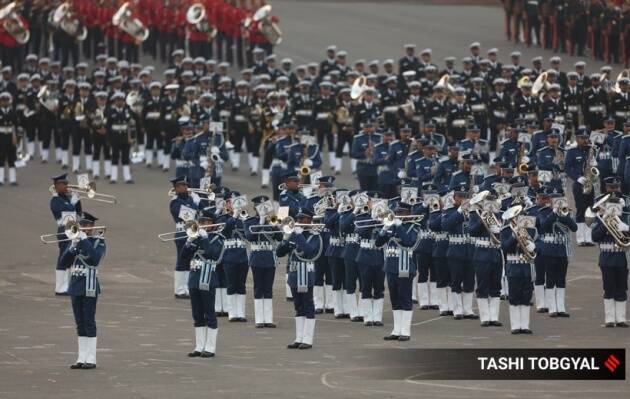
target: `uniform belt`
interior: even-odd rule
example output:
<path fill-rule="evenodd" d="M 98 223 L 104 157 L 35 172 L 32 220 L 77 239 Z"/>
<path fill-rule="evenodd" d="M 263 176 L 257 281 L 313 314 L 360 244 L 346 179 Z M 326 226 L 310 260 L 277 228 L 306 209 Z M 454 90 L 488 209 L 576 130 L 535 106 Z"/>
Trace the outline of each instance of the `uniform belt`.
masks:
<path fill-rule="evenodd" d="M 298 267 L 298 263 L 296 262 L 290 262 L 289 265 L 289 271 L 292 272 L 296 272 Z M 312 272 L 314 269 L 314 263 L 312 262 L 305 262 L 307 266 L 307 270 L 308 272 Z"/>
<path fill-rule="evenodd" d="M 449 244 L 461 245 L 466 244 L 469 242 L 469 238 L 467 236 L 463 235 L 452 235 L 448 237 Z"/>
<path fill-rule="evenodd" d="M 305 117 L 309 117 L 312 116 L 312 110 L 304 109 L 296 111 L 296 115 Z"/>
<path fill-rule="evenodd" d="M 558 115 L 554 117 L 554 122 L 559 123 L 564 123 L 565 119 L 565 117 L 561 115 Z"/>
<path fill-rule="evenodd" d="M 476 247 L 485 248 L 496 249 L 500 249 L 500 244 L 492 242 L 490 239 L 486 238 L 477 238 L 474 243 Z"/>
<path fill-rule="evenodd" d="M 454 121 L 453 119 L 452 125 L 455 127 L 464 127 L 467 125 L 467 121 L 464 119 L 455 119 Z"/>
<path fill-rule="evenodd" d="M 412 118 L 413 121 L 416 122 L 420 122 L 422 120 L 422 116 L 418 116 L 414 115 Z"/>
<path fill-rule="evenodd" d="M 578 112 L 579 108 L 577 105 L 569 105 L 567 108 L 569 112 Z"/>
<path fill-rule="evenodd" d="M 80 122 L 84 121 L 86 117 L 84 116 L 86 115 L 79 115 L 75 116 L 75 121 Z"/>
<path fill-rule="evenodd" d="M 127 125 L 125 124 L 116 124 L 112 125 L 112 130 L 117 131 L 126 131 L 127 129 Z"/>
<path fill-rule="evenodd" d="M 605 108 L 603 105 L 600 105 L 596 106 L 589 106 L 588 110 L 592 113 L 601 113 L 605 112 Z"/>
<path fill-rule="evenodd" d="M 529 121 L 538 119 L 536 113 L 527 113 L 525 114 L 524 115 L 524 119 Z"/>
<path fill-rule="evenodd" d="M 397 113 L 398 109 L 398 106 L 388 106 L 383 109 L 383 112 L 388 113 Z"/>
<path fill-rule="evenodd" d="M 521 254 L 508 254 L 506 259 L 507 261 L 507 263 L 529 263 L 529 261 Z"/>
<path fill-rule="evenodd" d="M 222 117 L 229 117 L 231 114 L 231 112 L 227 110 L 223 110 L 219 112 L 219 116 Z"/>
<path fill-rule="evenodd" d="M 388 247 L 385 251 L 385 257 L 396 257 L 396 258 L 400 257 L 401 253 L 401 249 L 398 247 Z"/>
<path fill-rule="evenodd" d="M 507 116 L 507 112 L 505 111 L 501 111 L 495 110 L 494 112 L 493 110 L 493 115 L 498 118 L 505 118 Z"/>
<path fill-rule="evenodd" d="M 244 117 L 246 116 L 240 115 L 235 115 L 234 120 L 237 122 L 245 122 L 248 120 Z"/>
<path fill-rule="evenodd" d="M 622 118 L 628 118 L 626 117 L 630 116 L 630 111 L 616 111 L 615 114 L 617 117 Z"/>
<path fill-rule="evenodd" d="M 434 237 L 434 236 L 433 232 L 426 230 L 421 230 L 419 233 L 420 240 L 421 239 L 433 239 Z"/>
<path fill-rule="evenodd" d="M 448 239 L 447 233 L 434 233 L 434 239 L 437 241 L 447 241 Z"/>
<path fill-rule="evenodd" d="M 484 104 L 474 104 L 472 105 L 471 106 L 471 110 L 475 112 L 479 112 L 487 110 L 486 109 L 486 105 Z"/>
<path fill-rule="evenodd" d="M 388 171 L 390 170 L 389 167 L 390 166 L 382 165 L 377 167 L 377 173 L 389 172 Z"/>
<path fill-rule="evenodd" d="M 0 133 L 6 134 L 10 134 L 13 133 L 14 129 L 14 126 L 1 126 L 0 129 Z"/>
<path fill-rule="evenodd" d="M 371 250 L 375 250 L 377 249 L 374 240 L 368 240 L 362 239 L 360 242 L 360 248 L 363 249 Z"/>
<path fill-rule="evenodd" d="M 178 167 L 188 167 L 190 166 L 189 161 L 181 160 L 175 160 L 175 166 Z"/>
<path fill-rule="evenodd" d="M 283 160 L 275 159 L 274 159 L 271 164 L 272 168 L 274 166 L 280 166 L 280 167 L 285 169 L 288 167 L 287 163 L 282 161 Z"/>
<path fill-rule="evenodd" d="M 76 265 L 71 267 L 70 272 L 72 276 L 85 276 L 87 273 L 87 268 L 84 266 L 76 266 Z M 93 269 L 95 269 L 97 276 L 98 274 L 98 269 L 94 267 Z"/>
<path fill-rule="evenodd" d="M 444 117 L 435 117 L 433 118 L 437 124 L 442 125 L 446 124 L 446 118 Z"/>
<path fill-rule="evenodd" d="M 245 248 L 245 243 L 243 240 L 237 239 L 229 239 L 224 241 L 224 248 L 227 249 L 241 248 Z"/>
<path fill-rule="evenodd" d="M 202 270 L 203 267 L 205 263 L 206 262 L 200 259 L 193 259 L 190 264 L 190 269 L 191 271 L 195 271 Z M 210 262 L 212 266 L 212 267 L 213 272 L 216 268 L 216 263 Z"/>
<path fill-rule="evenodd" d="M 170 114 L 165 115 L 165 120 L 169 121 L 172 120 L 172 114 L 168 113 Z"/>
<path fill-rule="evenodd" d="M 550 244 L 564 244 L 565 242 L 565 237 L 562 235 L 547 234 L 543 234 L 540 238 L 542 242 Z"/>
<path fill-rule="evenodd" d="M 325 120 L 329 118 L 330 113 L 328 112 L 319 112 L 321 113 L 317 113 L 316 118 L 318 120 Z"/>
<path fill-rule="evenodd" d="M 359 241 L 358 235 L 356 234 L 350 234 L 346 236 L 345 241 L 347 243 L 358 243 Z"/>
<path fill-rule="evenodd" d="M 257 252 L 266 251 L 273 251 L 273 246 L 269 243 L 261 243 L 257 244 L 251 244 L 250 248 L 252 252 L 253 251 Z"/>
<path fill-rule="evenodd" d="M 599 246 L 600 251 L 605 252 L 617 252 L 622 253 L 627 251 L 623 248 L 614 243 L 600 243 Z"/>
<path fill-rule="evenodd" d="M 159 119 L 160 115 L 160 112 L 148 112 L 146 115 L 146 119 L 155 120 L 155 119 Z"/>
<path fill-rule="evenodd" d="M 330 241 L 329 242 L 331 246 L 336 246 L 343 247 L 344 245 L 344 239 L 341 237 L 330 237 Z"/>

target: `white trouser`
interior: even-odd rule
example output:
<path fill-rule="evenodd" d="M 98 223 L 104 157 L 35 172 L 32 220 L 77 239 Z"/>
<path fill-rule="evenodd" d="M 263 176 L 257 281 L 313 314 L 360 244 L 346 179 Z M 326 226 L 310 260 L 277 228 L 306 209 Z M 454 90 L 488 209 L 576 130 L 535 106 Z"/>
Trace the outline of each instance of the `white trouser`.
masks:
<path fill-rule="evenodd" d="M 254 299 L 254 308 L 255 320 L 255 324 L 264 324 L 264 299 Z"/>
<path fill-rule="evenodd" d="M 313 343 L 315 324 L 315 320 L 314 318 L 310 319 L 305 317 L 302 343 L 310 345 L 314 344 Z"/>
<path fill-rule="evenodd" d="M 463 315 L 464 308 L 463 310 L 462 294 L 455 293 L 451 293 L 451 297 L 453 314 L 456 316 L 458 315 L 461 316 Z"/>
<path fill-rule="evenodd" d="M 566 312 L 565 303 L 565 297 L 566 289 L 564 288 L 556 288 L 555 291 L 557 311 L 562 313 Z"/>
<path fill-rule="evenodd" d="M 481 323 L 490 321 L 490 317 L 489 302 L 488 298 L 477 298 L 477 303 L 479 314 L 480 321 Z"/>
<path fill-rule="evenodd" d="M 205 343 L 206 339 L 206 333 L 207 327 L 205 326 L 201 326 L 203 327 L 195 327 L 195 347 L 194 351 L 197 352 L 203 352 L 204 350 Z"/>
<path fill-rule="evenodd" d="M 122 169 L 123 171 L 123 178 L 125 182 L 131 181 L 132 179 L 132 177 L 130 169 L 130 165 L 123 165 Z"/>
<path fill-rule="evenodd" d="M 351 319 L 352 318 L 358 317 L 358 312 L 357 299 L 355 294 L 350 294 L 344 293 L 344 308 L 346 313 L 350 315 Z"/>
<path fill-rule="evenodd" d="M 429 282 L 429 304 L 430 306 L 434 306 L 438 305 L 438 301 L 439 301 L 437 294 L 436 282 Z"/>
<path fill-rule="evenodd" d="M 473 293 L 462 293 L 462 297 L 463 313 L 465 315 L 472 315 L 474 314 L 473 309 Z"/>
<path fill-rule="evenodd" d="M 372 299 L 360 299 L 360 303 L 361 311 L 363 315 L 364 319 L 364 322 L 373 322 L 374 320 L 372 303 Z"/>
<path fill-rule="evenodd" d="M 86 361 L 88 342 L 88 337 L 80 337 L 82 336 L 78 337 L 78 355 L 76 363 L 85 363 Z"/>
<path fill-rule="evenodd" d="M 537 310 L 541 309 L 546 308 L 545 287 L 544 285 L 534 285 L 535 302 Z"/>
<path fill-rule="evenodd" d="M 401 326 L 402 310 L 393 310 L 393 322 L 394 324 L 393 329 L 390 335 L 399 336 L 401 335 Z"/>
<path fill-rule="evenodd" d="M 265 298 L 267 299 L 263 299 L 264 317 L 264 323 L 267 324 L 272 324 L 273 322 L 273 300 L 269 298 Z"/>
<path fill-rule="evenodd" d="M 334 301 L 334 297 L 332 287 L 331 285 L 324 285 L 324 305 L 325 309 L 334 309 L 335 306 Z"/>
<path fill-rule="evenodd" d="M 521 329 L 529 329 L 530 315 L 530 306 L 521 305 L 519 306 L 520 314 L 520 321 Z"/>
<path fill-rule="evenodd" d="M 384 299 L 380 298 L 382 299 L 374 299 L 372 302 L 372 307 L 373 321 L 383 322 L 382 321 Z"/>
<path fill-rule="evenodd" d="M 65 270 L 55 270 L 55 293 L 66 293 L 68 290 L 70 278 L 70 268 Z"/>
<path fill-rule="evenodd" d="M 316 310 L 319 310 L 324 308 L 324 286 L 318 286 L 316 284 L 313 288 L 313 294 L 314 306 Z"/>
<path fill-rule="evenodd" d="M 174 271 L 174 293 L 177 295 L 189 295 L 188 286 L 188 281 L 189 271 Z"/>
<path fill-rule="evenodd" d="M 298 317 L 295 317 L 296 335 L 295 341 L 293 342 L 301 343 L 303 342 L 304 336 L 304 328 L 306 317 L 302 316 Z"/>
<path fill-rule="evenodd" d="M 626 307 L 627 301 L 616 301 L 614 302 L 615 308 L 615 319 L 616 323 L 619 323 L 626 322 Z"/>
<path fill-rule="evenodd" d="M 118 166 L 114 165 L 112 165 L 110 169 L 110 181 L 116 182 L 118 179 Z"/>
<path fill-rule="evenodd" d="M 605 323 L 615 323 L 616 315 L 616 308 L 614 299 L 604 299 L 605 321 Z"/>
<path fill-rule="evenodd" d="M 76 172 L 80 170 L 80 157 L 79 155 L 75 155 L 71 158 L 73 159 L 73 163 L 72 168 L 73 172 Z"/>
<path fill-rule="evenodd" d="M 401 326 L 400 331 L 401 331 L 400 335 L 403 336 L 410 336 L 411 323 L 412 319 L 413 311 L 400 311 L 401 313 Z"/>
<path fill-rule="evenodd" d="M 511 330 L 517 330 L 521 329 L 520 315 L 520 311 L 519 306 L 511 305 L 509 307 L 510 322 L 510 326 Z"/>
<path fill-rule="evenodd" d="M 501 301 L 499 297 L 493 297 L 489 298 L 489 320 L 492 321 L 497 321 L 498 323 L 499 319 L 500 307 Z"/>
<path fill-rule="evenodd" d="M 218 329 L 206 328 L 206 339 L 204 345 L 204 350 L 205 352 L 216 353 L 216 346 L 218 331 Z"/>
<path fill-rule="evenodd" d="M 548 308 L 550 314 L 553 313 L 557 313 L 558 311 L 556 299 L 556 288 L 550 288 L 545 290 L 545 301 Z"/>
<path fill-rule="evenodd" d="M 97 337 L 86 337 L 86 348 L 85 363 L 96 364 L 97 339 Z"/>
<path fill-rule="evenodd" d="M 336 315 L 340 315 L 347 314 L 347 310 L 346 312 L 344 297 L 345 299 L 345 293 L 342 288 L 339 290 L 333 291 L 334 301 L 333 301 L 335 306 L 334 313 Z"/>
<path fill-rule="evenodd" d="M 291 289 L 288 283 L 288 274 L 285 274 L 285 294 L 286 298 L 292 298 L 292 294 Z"/>

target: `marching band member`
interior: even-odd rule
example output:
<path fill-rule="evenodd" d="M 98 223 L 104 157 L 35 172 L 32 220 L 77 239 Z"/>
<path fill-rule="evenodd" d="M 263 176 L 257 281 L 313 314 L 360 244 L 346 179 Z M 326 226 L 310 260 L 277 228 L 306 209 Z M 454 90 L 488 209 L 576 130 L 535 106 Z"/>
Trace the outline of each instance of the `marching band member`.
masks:
<path fill-rule="evenodd" d="M 473 262 L 477 284 L 476 295 L 480 321 L 482 327 L 495 326 L 503 326 L 499 321 L 500 297 L 503 257 L 501 252 L 500 241 L 498 237 L 501 229 L 500 214 L 500 206 L 493 195 L 488 192 L 480 192 L 472 198 L 481 198 L 481 203 L 474 205 L 470 215 L 469 229 L 474 241 Z"/>
<path fill-rule="evenodd" d="M 321 254 L 323 249 L 321 239 L 318 234 L 299 225 L 289 229 L 283 229 L 283 239 L 276 251 L 278 257 L 289 256 L 289 284 L 291 288 L 295 311 L 296 335 L 295 341 L 287 346 L 290 349 L 312 349 L 315 324 L 315 312 L 313 298 L 314 262 Z M 297 224 L 307 225 L 311 223 L 313 214 L 307 210 L 302 209 L 297 212 Z"/>
<path fill-rule="evenodd" d="M 72 266 L 71 271 L 72 275 L 67 293 L 71 296 L 72 305 L 78 336 L 78 354 L 77 361 L 69 368 L 74 369 L 91 369 L 96 368 L 97 330 L 95 318 L 96 306 L 100 290 L 100 285 L 97 276 L 98 267 L 105 255 L 106 249 L 105 239 L 96 234 L 93 228 L 97 218 L 84 211 L 79 221 L 81 230 L 77 238 L 73 238 L 60 257 L 60 262 Z"/>
<path fill-rule="evenodd" d="M 79 95 L 76 102 L 74 118 L 75 128 L 72 133 L 73 160 L 72 171 L 76 174 L 80 169 L 80 162 L 81 148 L 83 143 L 83 152 L 85 156 L 85 166 L 88 171 L 92 171 L 93 162 L 92 153 L 92 137 L 89 130 L 87 114 L 89 110 L 93 108 L 93 99 L 91 95 L 91 85 L 86 82 L 82 82 L 77 85 L 79 89 Z"/>
<path fill-rule="evenodd" d="M 112 97 L 114 102 L 113 107 L 109 108 L 106 117 L 107 121 L 106 125 L 112 152 L 112 163 L 110 181 L 111 184 L 116 184 L 118 177 L 118 165 L 120 160 L 122 167 L 124 181 L 128 184 L 133 184 L 130 166 L 130 147 L 129 126 L 132 120 L 133 116 L 131 111 L 125 103 L 125 95 L 121 93 L 115 93 Z"/>
<path fill-rule="evenodd" d="M 599 265 L 602 276 L 604 295 L 605 328 L 618 327 L 628 328 L 628 323 L 626 317 L 626 312 L 628 281 L 627 248 L 619 245 L 619 241 L 612 234 L 610 228 L 614 223 L 604 221 L 617 220 L 616 234 L 621 234 L 626 243 L 629 229 L 626 217 L 630 211 L 627 205 L 627 199 L 620 193 L 620 180 L 615 177 L 609 177 L 606 182 L 604 195 L 610 194 L 610 199 L 593 212 L 598 213 L 592 225 L 593 238 L 599 245 Z M 597 198 L 597 204 L 602 200 L 603 195 Z"/>
<path fill-rule="evenodd" d="M 437 272 L 436 290 L 438 298 L 439 312 L 439 316 L 444 316 L 453 315 L 454 307 L 454 298 L 451 291 L 450 284 L 451 276 L 447 258 L 447 251 L 449 246 L 449 242 L 447 232 L 442 229 L 442 215 L 448 208 L 453 206 L 451 202 L 450 204 L 445 201 L 440 200 L 430 211 L 428 226 L 433 233 L 435 240 L 432 253 L 433 262 Z"/>
<path fill-rule="evenodd" d="M 392 198 L 398 196 L 397 177 L 397 171 L 393 169 L 392 160 L 390 156 L 391 151 L 390 146 L 394 139 L 394 131 L 389 130 L 382 133 L 382 141 L 374 146 L 373 154 L 371 163 L 377 166 L 378 179 L 377 177 L 379 191 L 384 194 L 384 198 Z"/>
<path fill-rule="evenodd" d="M 375 242 L 377 246 L 384 246 L 385 260 L 385 267 L 394 322 L 393 331 L 383 340 L 409 341 L 413 309 L 412 297 L 413 283 L 413 277 L 416 273 L 416 265 L 413 259 L 413 252 L 418 243 L 418 233 L 413 223 L 404 222 L 399 218 L 393 218 L 393 225 L 386 224 L 378 231 Z M 409 214 L 410 205 L 401 203 L 396 209 L 396 216 Z"/>
<path fill-rule="evenodd" d="M 418 275 L 417 284 L 419 308 L 422 310 L 437 309 L 439 301 L 437 285 L 437 265 L 434 261 L 432 253 L 436 244 L 434 235 L 429 228 L 430 215 L 436 205 L 431 205 L 428 200 L 432 197 L 439 202 L 439 195 L 436 190 L 436 186 L 429 182 L 422 184 L 422 201 L 415 199 L 415 204 L 411 204 L 411 215 L 424 215 L 418 226 L 419 243 L 414 252 L 414 261 L 417 265 Z M 439 210 L 439 204 L 437 206 Z"/>
<path fill-rule="evenodd" d="M 333 87 L 332 82 L 324 81 L 319 84 L 320 93 L 318 98 L 314 100 L 313 107 L 313 117 L 314 123 L 312 127 L 314 134 L 317 138 L 318 148 L 323 148 L 324 141 L 326 138 L 328 151 L 329 164 L 334 168 L 337 163 L 334 150 L 333 129 L 335 114 L 337 103 L 332 91 Z"/>
<path fill-rule="evenodd" d="M 12 96 L 7 91 L 0 93 L 0 186 L 4 185 L 5 173 L 5 161 L 9 168 L 8 174 L 9 178 L 9 183 L 13 186 L 17 186 L 16 168 L 15 164 L 16 158 L 16 151 L 17 137 L 16 133 L 18 118 L 16 113 L 11 106 Z"/>
<path fill-rule="evenodd" d="M 562 193 L 551 193 L 547 196 L 542 196 L 542 205 L 537 216 L 536 226 L 539 234 L 539 241 L 537 247 L 538 256 L 535 261 L 544 264 L 545 277 L 545 306 L 548 310 L 550 317 L 570 317 L 565 308 L 565 296 L 566 276 L 568 265 L 568 256 L 572 255 L 570 244 L 570 231 L 577 232 L 577 225 L 569 213 L 568 204 Z M 559 199 L 562 203 L 552 203 Z M 537 299 L 540 292 L 535 293 Z"/>
<path fill-rule="evenodd" d="M 273 321 L 273 285 L 277 261 L 276 257 L 275 248 L 281 239 L 281 235 L 271 222 L 273 206 L 268 196 L 261 195 L 253 198 L 252 202 L 256 211 L 256 215 L 248 218 L 243 223 L 246 238 L 250 243 L 249 265 L 252 271 L 254 287 L 255 328 L 275 328 L 276 326 Z M 268 231 L 263 234 L 256 234 L 249 229 L 255 225 L 264 225 Z"/>
<path fill-rule="evenodd" d="M 292 132 L 294 128 L 294 125 L 290 123 L 282 123 L 277 126 L 277 133 L 272 136 L 267 145 L 272 154 L 273 160 L 271 164 L 270 177 L 271 177 L 273 198 L 274 201 L 279 201 L 280 193 L 280 185 L 284 175 L 288 172 L 288 167 L 287 163 L 288 157 L 288 149 L 293 143 Z"/>
<path fill-rule="evenodd" d="M 94 96 L 96 101 L 89 110 L 88 117 L 88 121 L 91 131 L 93 150 L 93 155 L 92 172 L 95 180 L 100 178 L 100 165 L 101 153 L 103 154 L 104 162 L 104 175 L 107 177 L 111 176 L 111 150 L 107 134 L 106 122 L 107 108 L 107 99 L 108 95 L 106 91 L 95 91 Z"/>
<path fill-rule="evenodd" d="M 215 297 L 218 284 L 218 277 L 216 267 L 224 252 L 222 234 L 209 232 L 202 226 L 212 224 L 212 219 L 202 215 L 197 219 L 198 227 L 198 237 L 188 236 L 181 250 L 182 261 L 190 264 L 190 273 L 187 281 L 190 298 L 195 331 L 195 347 L 193 351 L 188 353 L 188 357 L 202 357 L 206 358 L 215 356 L 218 326 L 215 310 Z"/>
<path fill-rule="evenodd" d="M 223 165 L 229 158 L 229 154 L 226 147 L 224 138 L 222 132 L 210 130 L 210 117 L 205 113 L 200 115 L 199 120 L 202 131 L 186 141 L 183 151 L 183 158 L 187 161 L 192 163 L 190 167 L 190 174 L 193 187 L 200 187 L 200 181 L 205 176 L 211 178 L 211 182 L 217 187 L 221 186 L 223 173 L 224 170 Z"/>
<path fill-rule="evenodd" d="M 235 158 L 236 166 L 239 166 L 243 142 L 245 142 L 248 154 L 248 162 L 251 176 L 257 175 L 258 169 L 258 150 L 260 146 L 255 139 L 251 117 L 253 112 L 254 105 L 250 96 L 249 83 L 243 80 L 236 83 L 236 95 L 232 100 L 229 124 L 230 132 L 230 141 L 234 146 Z"/>
<path fill-rule="evenodd" d="M 599 174 L 600 187 L 604 187 L 607 178 L 617 173 L 619 161 L 615 153 L 616 145 L 621 140 L 622 134 L 614 129 L 614 118 L 610 117 L 604 120 L 604 127 L 601 132 L 601 133 L 605 134 L 601 143 L 594 140 L 590 141 L 596 146 L 597 156 L 597 167 Z"/>
<path fill-rule="evenodd" d="M 530 229 L 519 226 L 522 206 L 517 205 L 504 213 L 502 217 L 505 223 L 500 233 L 501 247 L 506 255 L 506 273 L 509 285 L 510 323 L 512 334 L 531 334 L 532 332 L 529 327 L 530 317 L 530 304 L 533 288 L 531 272 L 531 254 L 535 254 L 536 246 L 531 236 Z"/>
<path fill-rule="evenodd" d="M 185 222 L 193 220 L 196 215 L 199 206 L 200 198 L 194 193 L 190 194 L 188 190 L 188 185 L 186 176 L 179 176 L 169 181 L 173 184 L 174 191 L 174 195 L 171 199 L 169 207 L 171 215 L 176 227 L 176 231 L 182 233 L 175 241 L 177 260 L 174 275 L 174 292 L 175 298 L 182 299 L 189 298 L 189 292 L 187 283 L 189 277 L 190 263 L 185 260 L 182 256 L 182 251 L 186 241 L 184 234 L 183 236 Z"/>
<path fill-rule="evenodd" d="M 279 207 L 288 207 L 288 215 L 295 218 L 298 212 L 302 207 L 306 201 L 306 197 L 299 191 L 299 185 L 300 179 L 295 171 L 288 169 L 283 176 L 285 189 L 279 194 Z M 286 282 L 286 300 L 292 300 L 291 291 L 288 282 L 288 267 L 287 265 Z"/>
<path fill-rule="evenodd" d="M 164 143 L 164 139 L 160 131 L 160 117 L 161 101 L 160 94 L 162 87 L 160 82 L 155 81 L 150 83 L 148 92 L 144 99 L 144 104 L 141 116 L 142 125 L 146 136 L 145 163 L 147 167 L 152 167 L 155 150 L 157 150 L 157 159 L 158 165 L 162 165 L 164 154 L 163 149 Z"/>
<path fill-rule="evenodd" d="M 448 146 L 448 156 L 444 159 L 440 159 L 433 182 L 438 186 L 438 191 L 443 192 L 449 191 L 449 186 L 454 174 L 458 172 L 459 166 L 459 157 L 460 151 L 458 146 L 454 143 L 450 143 Z"/>
<path fill-rule="evenodd" d="M 305 131 L 298 131 L 295 135 L 296 142 L 287 147 L 288 156 L 287 157 L 287 167 L 289 171 L 294 170 L 299 172 L 304 183 L 310 183 L 310 175 L 320 170 L 322 165 L 322 159 L 319 145 L 314 142 L 315 138 L 311 136 Z M 309 172 L 306 174 L 302 174 L 307 171 Z"/>
<path fill-rule="evenodd" d="M 374 150 L 375 146 L 381 142 L 382 136 L 374 131 L 374 121 L 367 120 L 361 124 L 361 132 L 354 137 L 351 152 L 351 157 L 357 161 L 357 176 L 359 183 L 360 190 L 374 191 L 377 187 L 377 166 L 373 164 Z"/>
<path fill-rule="evenodd" d="M 596 154 L 594 152 L 594 146 L 589 145 L 588 137 L 588 133 L 585 128 L 580 128 L 576 133 L 577 146 L 569 149 L 566 153 L 565 162 L 566 173 L 574 181 L 572 190 L 576 205 L 576 221 L 578 226 L 576 236 L 578 246 L 592 246 L 591 231 L 586 225 L 584 219 L 584 215 L 588 206 L 592 205 L 594 197 L 594 193 L 593 184 L 596 177 L 591 169 L 597 166 Z"/>
<path fill-rule="evenodd" d="M 356 214 L 355 209 L 359 209 L 362 205 L 356 208 L 357 203 L 355 201 L 359 192 L 355 190 L 348 193 L 349 201 L 339 203 L 337 207 L 337 211 L 339 215 L 339 227 L 340 235 L 344 237 L 345 245 L 342 254 L 344 264 L 345 274 L 344 278 L 345 300 L 344 305 L 350 316 L 351 322 L 363 322 L 363 309 L 359 308 L 355 292 L 357 288 L 357 281 L 359 281 L 359 290 L 361 293 L 361 276 L 356 258 L 360 247 L 358 234 L 354 223 L 356 219 Z"/>
<path fill-rule="evenodd" d="M 539 173 L 544 183 L 559 190 L 563 190 L 562 174 L 565 168 L 565 149 L 559 146 L 559 140 L 560 138 L 558 130 L 553 129 L 549 131 L 546 137 L 547 141 L 547 146 L 540 148 L 532 159 L 535 164 L 538 171 L 550 172 L 550 177 L 544 178 L 545 173 Z"/>
<path fill-rule="evenodd" d="M 453 304 L 454 320 L 479 318 L 472 310 L 474 284 L 474 267 L 468 263 L 474 247 L 470 244 L 469 236 L 470 232 L 469 219 L 470 208 L 469 203 L 469 188 L 465 185 L 455 187 L 453 202 L 453 207 L 445 210 L 442 215 L 441 227 L 448 235 L 448 246 L 446 257 L 451 278 L 450 285 Z"/>
<path fill-rule="evenodd" d="M 193 139 L 193 132 L 194 126 L 189 116 L 181 116 L 178 120 L 179 133 L 173 140 L 170 153 L 170 158 L 175 162 L 175 176 L 186 176 L 188 183 L 194 187 L 191 177 L 190 170 L 191 162 L 185 159 L 184 158 L 184 150 L 185 144 Z"/>
<path fill-rule="evenodd" d="M 345 268 L 343 254 L 345 242 L 345 238 L 340 229 L 340 217 L 341 213 L 338 209 L 339 197 L 346 196 L 349 200 L 348 194 L 348 190 L 340 189 L 336 189 L 333 194 L 328 196 L 327 205 L 325 209 L 324 220 L 325 227 L 329 233 L 329 245 L 325 248 L 325 252 L 332 277 L 332 290 L 334 309 L 334 314 L 336 319 L 351 318 L 350 312 L 349 297 L 345 292 Z M 328 178 L 334 178 L 332 175 Z"/>
<path fill-rule="evenodd" d="M 173 139 L 177 135 L 178 129 L 177 122 L 180 116 L 180 109 L 182 105 L 177 93 L 179 89 L 179 84 L 171 83 L 163 87 L 167 95 L 161 101 L 160 117 L 161 135 L 163 138 L 163 149 L 164 155 L 162 158 L 162 168 L 164 171 L 168 171 L 170 167 L 170 155 Z"/>

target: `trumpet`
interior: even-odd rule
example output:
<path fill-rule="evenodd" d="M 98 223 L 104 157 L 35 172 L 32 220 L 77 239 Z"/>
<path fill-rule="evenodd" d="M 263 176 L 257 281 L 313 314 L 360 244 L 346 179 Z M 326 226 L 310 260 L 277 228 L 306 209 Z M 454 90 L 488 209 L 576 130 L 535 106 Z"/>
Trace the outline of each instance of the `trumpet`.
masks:
<path fill-rule="evenodd" d="M 185 237 L 194 239 L 198 238 L 200 234 L 200 230 L 204 230 L 208 232 L 216 233 L 220 233 L 225 227 L 225 223 L 205 224 L 201 224 L 196 221 L 187 221 L 184 226 L 184 230 L 164 233 L 159 234 L 158 237 L 162 242 L 168 242 L 177 240 Z"/>
<path fill-rule="evenodd" d="M 67 238 L 60 238 L 61 233 L 48 234 L 40 236 L 40 239 L 43 243 L 48 244 L 71 241 L 78 238 L 81 232 L 89 230 L 95 231 L 95 236 L 99 238 L 103 238 L 106 231 L 106 226 L 81 227 L 75 220 L 70 220 L 65 224 L 64 229 L 64 233 Z"/>
<path fill-rule="evenodd" d="M 440 200 L 437 196 L 432 196 L 427 199 L 426 204 L 430 211 L 431 212 L 439 211 L 441 209 Z"/>
<path fill-rule="evenodd" d="M 78 194 L 81 199 L 90 199 L 96 201 L 112 204 L 117 204 L 117 198 L 113 195 L 104 194 L 96 192 L 96 187 L 95 182 L 89 182 L 86 186 L 76 185 L 67 185 L 70 191 Z M 49 188 L 50 194 L 56 194 L 53 184 Z"/>

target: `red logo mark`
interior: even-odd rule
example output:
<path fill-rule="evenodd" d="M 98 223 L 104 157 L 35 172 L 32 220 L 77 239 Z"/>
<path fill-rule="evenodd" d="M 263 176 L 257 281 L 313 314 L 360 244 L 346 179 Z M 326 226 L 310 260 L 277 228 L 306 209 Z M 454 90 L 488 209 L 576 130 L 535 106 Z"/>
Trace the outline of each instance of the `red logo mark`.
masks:
<path fill-rule="evenodd" d="M 617 369 L 620 364 L 620 361 L 612 354 L 611 354 L 604 363 L 604 366 L 612 373 Z"/>

